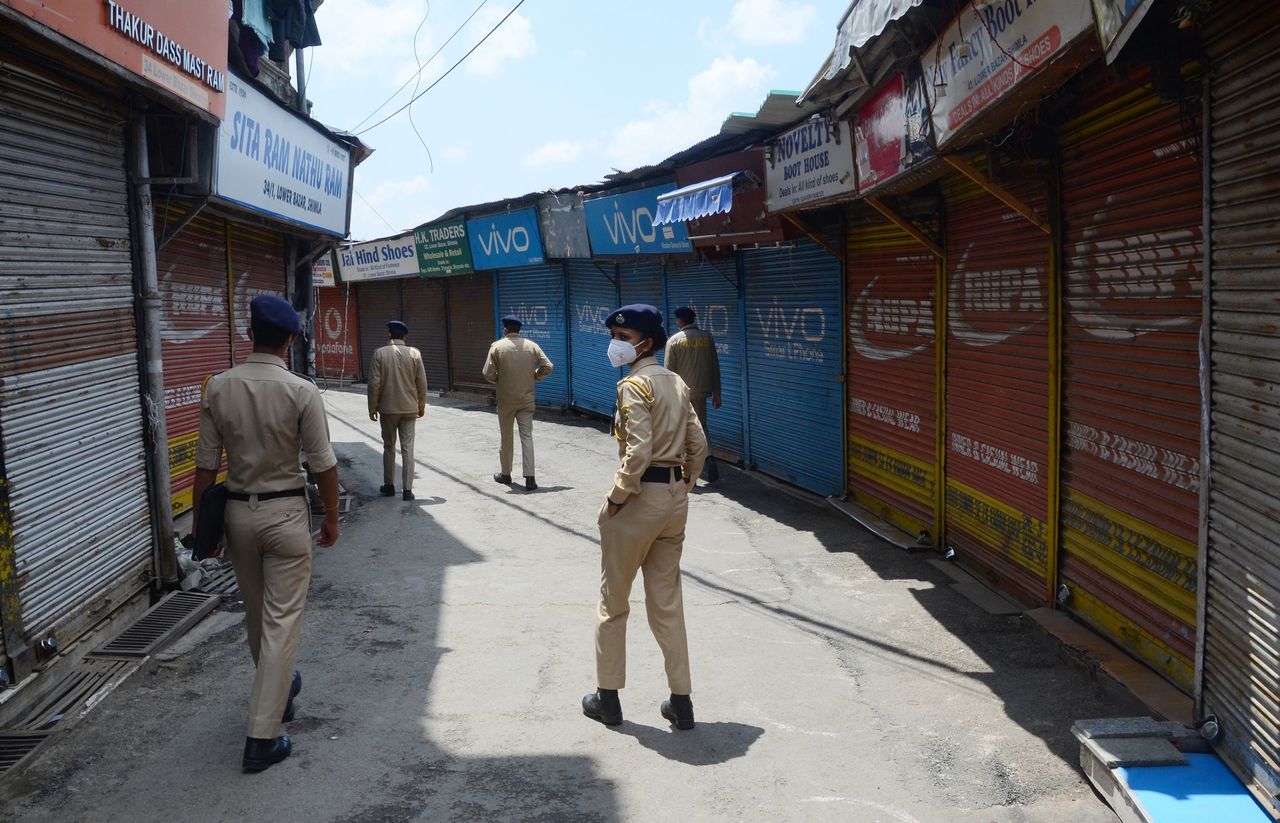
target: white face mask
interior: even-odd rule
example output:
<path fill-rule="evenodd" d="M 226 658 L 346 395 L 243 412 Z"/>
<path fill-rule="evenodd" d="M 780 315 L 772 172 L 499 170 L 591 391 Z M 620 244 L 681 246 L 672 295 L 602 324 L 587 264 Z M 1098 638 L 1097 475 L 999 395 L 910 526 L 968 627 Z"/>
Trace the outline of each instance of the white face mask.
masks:
<path fill-rule="evenodd" d="M 615 339 L 610 341 L 608 348 L 608 357 L 611 364 L 615 367 L 619 368 L 632 363 L 637 359 L 638 353 L 635 346 L 625 341 Z"/>

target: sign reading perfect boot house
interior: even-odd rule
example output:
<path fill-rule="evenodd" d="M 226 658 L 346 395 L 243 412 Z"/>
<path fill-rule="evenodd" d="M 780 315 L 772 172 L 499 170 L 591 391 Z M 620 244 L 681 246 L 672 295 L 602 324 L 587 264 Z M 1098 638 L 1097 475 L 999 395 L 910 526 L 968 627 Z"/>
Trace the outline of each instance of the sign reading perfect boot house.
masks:
<path fill-rule="evenodd" d="M 155 86 L 180 97 L 217 117 L 223 115 L 227 73 L 227 6 L 214 2 L 148 2 L 137 0 L 0 0 L 5 5 L 91 50 Z"/>
<path fill-rule="evenodd" d="M 483 216 L 467 221 L 467 232 L 472 252 L 474 268 L 479 271 L 541 264 L 545 261 L 536 208 L 527 208 L 516 211 Z"/>
<path fill-rule="evenodd" d="M 599 255 L 622 255 L 682 253 L 693 251 L 684 222 L 659 226 L 654 225 L 658 196 L 677 189 L 675 182 L 662 185 L 584 201 L 584 207 L 588 238 L 593 253 Z"/>
<path fill-rule="evenodd" d="M 336 253 L 339 277 L 343 283 L 362 282 L 376 280 L 384 280 L 419 276 L 418 252 L 412 232 L 402 235 L 339 248 Z"/>
<path fill-rule="evenodd" d="M 853 131 L 855 156 L 858 174 L 858 192 L 864 193 L 886 183 L 933 156 L 931 141 L 932 127 L 924 95 L 924 86 L 920 77 L 908 83 L 902 74 L 896 74 L 861 110 Z"/>
<path fill-rule="evenodd" d="M 855 191 L 854 165 L 849 124 L 843 121 L 835 123 L 816 117 L 778 138 L 770 147 L 771 151 L 766 164 L 767 208 L 769 212 L 776 212 L 831 199 Z"/>
<path fill-rule="evenodd" d="M 214 195 L 262 213 L 341 237 L 348 233 L 351 159 L 347 149 L 265 96 L 254 87 L 233 75 L 229 78 L 226 117 L 218 130 Z"/>
<path fill-rule="evenodd" d="M 417 249 L 419 270 L 422 275 L 430 277 L 468 274 L 474 271 L 471 248 L 464 219 L 460 217 L 452 220 L 420 226 L 413 232 Z"/>
<path fill-rule="evenodd" d="M 983 4 L 972 3 L 965 7 L 939 40 L 923 52 L 922 73 L 930 95 L 936 140 L 940 149 L 976 121 L 981 114 L 1009 97 L 1014 91 L 1042 73 L 1044 69 L 1094 27 L 1090 4 L 1079 0 L 1000 0 Z"/>

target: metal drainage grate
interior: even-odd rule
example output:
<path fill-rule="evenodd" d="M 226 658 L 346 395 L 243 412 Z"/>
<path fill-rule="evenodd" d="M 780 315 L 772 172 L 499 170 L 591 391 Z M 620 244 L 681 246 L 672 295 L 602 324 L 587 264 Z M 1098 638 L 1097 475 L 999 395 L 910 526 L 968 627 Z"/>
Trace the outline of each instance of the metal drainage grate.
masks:
<path fill-rule="evenodd" d="M 138 659 L 145 657 L 163 648 L 213 610 L 220 603 L 220 596 L 198 592 L 180 592 L 172 592 L 155 605 L 113 639 L 92 652 L 86 657 Z"/>
<path fill-rule="evenodd" d="M 14 730 L 41 731 L 51 729 L 66 719 L 73 719 L 94 706 L 100 699 L 111 691 L 140 664 L 137 660 L 118 660 L 85 658 L 75 670 L 65 676 L 11 726 Z"/>
<path fill-rule="evenodd" d="M 33 753 L 36 749 L 52 733 L 45 731 L 33 732 L 8 732 L 0 733 L 0 776 L 16 766 Z"/>
<path fill-rule="evenodd" d="M 205 572 L 205 577 L 198 587 L 198 591 L 211 594 L 215 594 L 228 598 L 233 598 L 239 595 L 239 590 L 233 567 L 228 563 Z"/>

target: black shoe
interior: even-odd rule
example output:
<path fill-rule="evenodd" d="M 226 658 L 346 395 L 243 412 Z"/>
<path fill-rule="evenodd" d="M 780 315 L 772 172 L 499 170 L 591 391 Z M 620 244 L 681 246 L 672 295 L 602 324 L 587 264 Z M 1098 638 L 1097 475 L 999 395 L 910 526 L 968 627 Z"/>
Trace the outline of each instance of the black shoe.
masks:
<path fill-rule="evenodd" d="M 497 483 L 510 485 L 512 481 L 510 474 L 496 473 L 492 477 Z"/>
<path fill-rule="evenodd" d="M 623 717 L 617 690 L 599 689 L 594 693 L 585 695 L 582 700 L 583 714 L 587 717 L 608 726 L 616 726 L 622 723 Z"/>
<path fill-rule="evenodd" d="M 414 494 L 408 490 L 404 490 L 402 494 L 402 499 L 405 501 L 411 501 L 415 499 Z"/>
<path fill-rule="evenodd" d="M 534 476 L 525 476 L 525 490 L 530 492 L 535 491 L 538 487 L 535 481 Z"/>
<path fill-rule="evenodd" d="M 291 742 L 287 736 L 283 735 L 274 739 L 246 738 L 242 766 L 245 772 L 260 772 L 287 758 L 291 752 Z"/>
<path fill-rule="evenodd" d="M 380 487 L 380 494 L 383 496 L 394 496 L 395 492 L 395 489 L 393 485 L 384 485 Z"/>
<path fill-rule="evenodd" d="M 287 704 L 282 718 L 282 722 L 286 723 L 294 721 L 295 716 L 295 711 L 294 700 L 300 692 L 302 687 L 302 680 L 299 672 L 296 669 L 293 673 Z"/>
<path fill-rule="evenodd" d="M 678 695 L 673 693 L 669 699 L 661 704 L 660 711 L 662 717 L 681 730 L 690 730 L 695 727 L 694 714 L 690 695 Z"/>
<path fill-rule="evenodd" d="M 717 482 L 720 478 L 720 474 L 717 462 L 712 458 L 708 458 L 705 465 L 704 472 L 705 481 L 709 484 Z"/>

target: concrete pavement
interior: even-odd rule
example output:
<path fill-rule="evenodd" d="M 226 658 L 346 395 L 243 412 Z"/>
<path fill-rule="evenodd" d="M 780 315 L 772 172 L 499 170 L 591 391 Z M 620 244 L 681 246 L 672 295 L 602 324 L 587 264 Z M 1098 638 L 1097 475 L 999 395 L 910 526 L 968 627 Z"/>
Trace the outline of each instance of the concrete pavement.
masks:
<path fill-rule="evenodd" d="M 434 400 L 418 430 L 418 501 L 377 497 L 381 466 L 377 425 L 366 418 L 362 393 L 328 392 L 332 433 L 346 486 L 361 497 L 336 548 L 318 551 L 300 661 L 304 677 L 291 759 L 257 776 L 238 770 L 251 668 L 239 622 L 184 655 L 135 677 L 0 789 L 3 820 L 396 821 L 490 820 L 1025 821 L 1114 821 L 1079 774 L 1072 720 L 1121 713 L 1081 672 L 1058 660 L 1017 617 L 990 616 L 956 594 L 924 559 L 893 549 L 836 516 L 733 472 L 692 499 L 684 564 L 698 729 L 675 733 L 657 713 L 666 692 L 661 663 L 639 600 L 633 602 L 624 726 L 610 730 L 580 716 L 579 698 L 594 686 L 592 628 L 600 568 L 594 518 L 617 460 L 603 424 L 541 415 L 535 424 L 541 491 L 531 494 L 494 484 L 498 443 L 495 415 L 485 407 Z"/>

